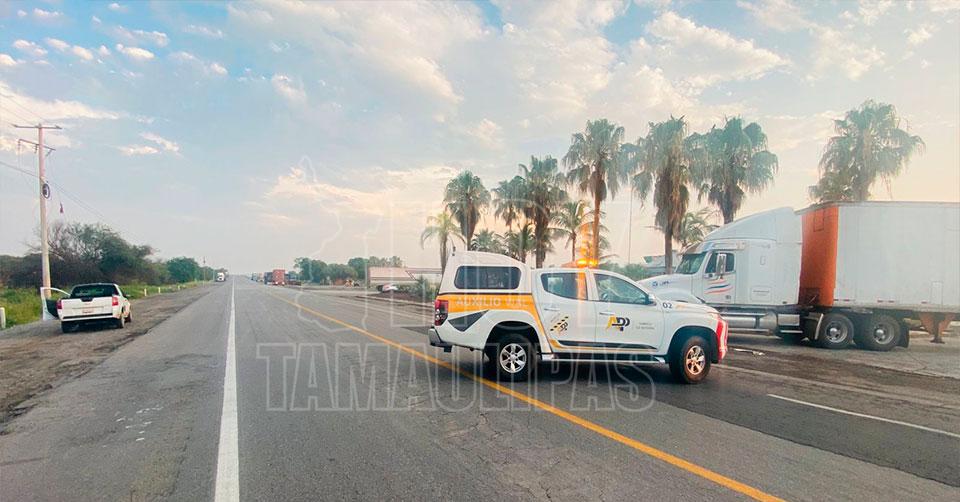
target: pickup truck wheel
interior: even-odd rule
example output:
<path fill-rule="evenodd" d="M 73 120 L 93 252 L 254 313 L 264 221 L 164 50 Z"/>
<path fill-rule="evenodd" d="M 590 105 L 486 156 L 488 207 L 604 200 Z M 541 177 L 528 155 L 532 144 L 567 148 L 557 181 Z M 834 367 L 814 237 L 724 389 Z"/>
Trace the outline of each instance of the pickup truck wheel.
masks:
<path fill-rule="evenodd" d="M 129 311 L 126 317 L 126 322 L 128 323 L 132 322 L 132 311 Z"/>
<path fill-rule="evenodd" d="M 78 331 L 79 327 L 79 324 L 69 321 L 61 322 L 61 328 L 63 333 L 70 333 Z"/>
<path fill-rule="evenodd" d="M 123 329 L 125 326 L 125 318 L 121 313 L 121 317 L 115 320 L 115 328 L 119 329 Z"/>
<path fill-rule="evenodd" d="M 859 330 L 856 339 L 857 343 L 861 348 L 874 351 L 889 351 L 898 344 L 902 332 L 900 324 L 897 320 L 890 316 L 885 314 L 875 314 L 868 317 L 858 326 Z"/>
<path fill-rule="evenodd" d="M 854 326 L 851 320 L 845 315 L 838 313 L 826 313 L 820 323 L 820 331 L 818 334 L 816 342 L 820 347 L 830 349 L 842 349 L 847 347 L 852 341 L 854 332 Z"/>
<path fill-rule="evenodd" d="M 503 336 L 497 341 L 495 355 L 489 362 L 495 366 L 497 379 L 501 381 L 524 381 L 529 377 L 532 366 L 536 364 L 533 346 L 527 338 L 517 333 L 511 333 Z"/>
<path fill-rule="evenodd" d="M 692 336 L 686 340 L 681 348 L 671 355 L 669 363 L 671 372 L 676 380 L 682 383 L 689 384 L 699 383 L 706 377 L 710 369 L 709 346 L 706 340 L 700 336 Z"/>

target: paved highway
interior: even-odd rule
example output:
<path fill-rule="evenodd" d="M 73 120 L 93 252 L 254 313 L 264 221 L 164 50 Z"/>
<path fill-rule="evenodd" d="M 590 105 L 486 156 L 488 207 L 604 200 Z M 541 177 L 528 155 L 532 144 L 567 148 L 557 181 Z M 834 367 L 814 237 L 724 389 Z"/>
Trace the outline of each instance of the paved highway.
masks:
<path fill-rule="evenodd" d="M 874 391 L 862 382 L 820 382 L 747 367 L 748 354 L 736 353 L 701 386 L 674 385 L 665 367 L 544 367 L 534 382 L 500 385 L 483 378 L 480 355 L 463 350 L 444 353 L 426 345 L 425 331 L 431 317 L 422 309 L 357 298 L 356 293 L 275 288 L 233 278 L 119 351 L 91 372 L 48 393 L 34 409 L 14 421 L 0 440 L 0 500 L 172 500 L 463 499 L 613 499 L 618 498 L 808 500 L 839 499 L 905 500 L 956 500 L 960 492 L 960 401 L 952 392 L 907 388 L 896 394 Z"/>

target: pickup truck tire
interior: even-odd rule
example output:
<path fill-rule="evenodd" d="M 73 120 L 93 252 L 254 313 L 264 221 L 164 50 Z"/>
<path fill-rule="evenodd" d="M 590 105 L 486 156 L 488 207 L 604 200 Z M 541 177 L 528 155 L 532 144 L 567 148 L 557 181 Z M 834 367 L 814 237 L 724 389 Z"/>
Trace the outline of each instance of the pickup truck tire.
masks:
<path fill-rule="evenodd" d="M 129 323 L 133 321 L 132 316 L 132 311 L 129 311 L 126 317 L 126 322 Z"/>
<path fill-rule="evenodd" d="M 678 381 L 685 384 L 695 384 L 703 380 L 709 372 L 711 364 L 710 359 L 710 346 L 704 338 L 697 334 L 686 339 L 681 347 L 670 356 L 669 364 L 672 375 Z"/>
<path fill-rule="evenodd" d="M 897 346 L 902 335 L 901 323 L 891 316 L 884 314 L 874 314 L 864 318 L 862 322 L 858 324 L 858 332 L 855 338 L 858 346 L 866 350 L 879 351 L 888 351 Z"/>
<path fill-rule="evenodd" d="M 121 317 L 115 320 L 114 323 L 115 328 L 119 329 L 123 329 L 125 326 L 125 317 L 121 315 Z"/>
<path fill-rule="evenodd" d="M 61 328 L 63 333 L 72 333 L 78 331 L 80 327 L 78 323 L 71 321 L 62 321 L 61 324 Z"/>
<path fill-rule="evenodd" d="M 497 381 L 507 381 L 514 382 L 527 380 L 530 375 L 531 369 L 536 363 L 536 354 L 533 346 L 528 338 L 518 333 L 508 333 L 500 336 L 495 345 L 495 349 L 488 361 L 494 368 Z"/>
<path fill-rule="evenodd" d="M 852 342 L 854 333 L 854 324 L 848 317 L 840 313 L 832 312 L 824 315 L 820 323 L 820 329 L 816 341 L 817 345 L 823 348 L 830 349 L 844 349 Z"/>

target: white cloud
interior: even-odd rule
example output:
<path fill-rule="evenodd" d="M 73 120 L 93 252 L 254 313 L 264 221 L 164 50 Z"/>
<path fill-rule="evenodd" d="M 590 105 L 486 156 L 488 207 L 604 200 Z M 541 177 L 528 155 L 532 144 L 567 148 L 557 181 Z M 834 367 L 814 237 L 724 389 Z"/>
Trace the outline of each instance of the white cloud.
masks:
<path fill-rule="evenodd" d="M 63 17 L 62 13 L 58 11 L 49 11 L 38 8 L 33 9 L 33 14 L 34 18 L 42 21 L 46 21 L 57 20 Z"/>
<path fill-rule="evenodd" d="M 658 39 L 658 44 L 652 48 L 647 55 L 661 66 L 668 76 L 675 76 L 694 89 L 701 89 L 723 81 L 749 80 L 759 78 L 775 69 L 789 64 L 788 60 L 769 50 L 757 47 L 752 40 L 737 39 L 725 31 L 699 25 L 672 12 L 666 12 L 651 22 L 646 27 L 647 32 Z"/>
<path fill-rule="evenodd" d="M 495 122 L 486 118 L 482 118 L 479 122 L 468 127 L 463 128 L 462 132 L 486 148 L 495 149 L 503 148 L 502 127 Z"/>
<path fill-rule="evenodd" d="M 895 3 L 891 0 L 859 0 L 858 12 L 863 23 L 869 26 L 875 24 Z"/>
<path fill-rule="evenodd" d="M 34 57 L 41 57 L 47 54 L 47 50 L 43 48 L 36 43 L 20 39 L 18 39 L 11 45 L 15 48 Z"/>
<path fill-rule="evenodd" d="M 108 5 L 108 9 L 115 12 L 127 12 L 128 10 L 127 6 L 123 6 L 118 3 L 115 2 Z"/>
<path fill-rule="evenodd" d="M 137 47 L 129 47 L 122 44 L 118 44 L 114 47 L 116 51 L 121 53 L 131 59 L 139 61 L 145 61 L 153 59 L 155 57 L 153 53 L 148 50 Z"/>
<path fill-rule="evenodd" d="M 0 67 L 12 67 L 17 65 L 21 63 L 22 61 L 15 60 L 14 58 L 9 55 L 4 53 L 0 53 Z"/>
<path fill-rule="evenodd" d="M 110 56 L 111 52 L 110 51 L 106 46 L 102 45 L 101 44 L 97 50 L 98 54 L 103 57 Z"/>
<path fill-rule="evenodd" d="M 910 46 L 919 46 L 931 38 L 936 29 L 933 25 L 922 25 L 914 29 L 908 29 L 903 32 L 907 35 L 907 40 Z"/>
<path fill-rule="evenodd" d="M 819 78 L 835 72 L 839 72 L 851 80 L 857 80 L 872 68 L 883 63 L 885 54 L 875 47 L 865 48 L 858 45 L 842 32 L 828 28 L 820 28 L 813 31 L 815 38 L 813 53 L 813 66 L 808 78 Z"/>
<path fill-rule="evenodd" d="M 180 149 L 179 144 L 152 133 L 145 132 L 140 134 L 141 137 L 146 140 L 154 143 L 160 146 L 164 151 L 178 154 Z"/>
<path fill-rule="evenodd" d="M 206 62 L 193 54 L 185 51 L 179 51 L 170 55 L 171 59 L 181 64 L 189 65 L 202 71 L 208 74 L 223 76 L 228 73 L 226 68 L 219 63 L 215 62 Z"/>
<path fill-rule="evenodd" d="M 203 25 L 188 24 L 183 30 L 184 32 L 212 39 L 220 39 L 224 38 L 224 33 L 218 28 L 214 28 Z"/>
<path fill-rule="evenodd" d="M 927 0 L 923 3 L 927 5 L 930 11 L 940 13 L 938 12 L 960 11 L 960 0 Z"/>
<path fill-rule="evenodd" d="M 50 47 L 54 49 L 62 52 L 67 50 L 71 45 L 62 40 L 54 38 L 45 38 L 44 40 L 46 44 Z"/>
<path fill-rule="evenodd" d="M 113 33 L 116 38 L 126 43 L 139 45 L 146 44 L 150 44 L 159 47 L 166 47 L 169 43 L 169 38 L 165 33 L 157 31 L 148 31 L 137 29 L 131 30 L 119 25 L 113 29 Z"/>
<path fill-rule="evenodd" d="M 45 38 L 44 41 L 48 46 L 60 52 L 69 52 L 75 56 L 85 61 L 90 61 L 94 59 L 93 52 L 86 48 L 70 44 L 62 40 L 54 38 Z M 46 51 L 38 52 L 39 47 L 34 44 L 21 40 L 14 42 L 14 46 L 26 52 L 30 52 L 36 55 L 46 54 Z"/>
<path fill-rule="evenodd" d="M 208 69 L 213 73 L 224 76 L 228 73 L 227 69 L 219 63 L 214 62 L 208 65 Z"/>
<path fill-rule="evenodd" d="M 281 74 L 276 74 L 271 78 L 271 82 L 275 91 L 288 100 L 297 102 L 302 101 L 306 98 L 306 94 L 303 88 L 302 82 L 296 82 L 288 76 Z"/>
<path fill-rule="evenodd" d="M 89 50 L 85 48 L 78 46 L 73 46 L 70 51 L 76 56 L 84 60 L 89 61 L 94 59 L 93 53 Z"/>
<path fill-rule="evenodd" d="M 102 22 L 100 18 L 97 16 L 95 15 L 91 17 L 91 22 L 97 25 L 102 24 Z"/>
<path fill-rule="evenodd" d="M 61 100 L 47 101 L 39 99 L 17 92 L 4 82 L 0 80 L 0 93 L 5 94 L 25 108 L 30 110 L 37 115 L 51 121 L 60 120 L 92 119 L 103 120 L 114 120 L 120 118 L 120 113 L 96 108 L 77 101 Z"/>
<path fill-rule="evenodd" d="M 27 12 L 21 9 L 17 11 L 17 15 L 19 18 L 23 18 L 27 16 L 28 14 Z"/>
<path fill-rule="evenodd" d="M 116 148 L 125 156 L 131 156 L 154 155 L 160 153 L 158 149 L 148 145 L 128 145 L 126 146 L 120 146 Z"/>
<path fill-rule="evenodd" d="M 748 12 L 762 25 L 775 30 L 785 32 L 810 27 L 811 24 L 799 7 L 793 0 L 737 0 L 737 6 Z"/>
<path fill-rule="evenodd" d="M 325 60 L 330 56 L 352 62 L 361 73 L 374 73 L 380 80 L 389 79 L 394 90 L 402 83 L 449 103 L 457 103 L 462 99 L 445 72 L 441 61 L 450 47 L 481 36 L 483 27 L 478 10 L 465 4 L 391 2 L 375 5 L 368 3 L 339 3 L 310 2 L 302 3 L 273 1 L 262 4 L 230 4 L 228 14 L 237 21 L 288 39 L 298 39 Z"/>

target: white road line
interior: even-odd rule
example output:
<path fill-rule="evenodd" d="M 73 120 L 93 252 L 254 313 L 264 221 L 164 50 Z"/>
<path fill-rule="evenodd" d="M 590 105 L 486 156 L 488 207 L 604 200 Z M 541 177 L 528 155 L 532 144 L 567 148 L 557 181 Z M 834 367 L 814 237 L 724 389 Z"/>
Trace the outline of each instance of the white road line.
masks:
<path fill-rule="evenodd" d="M 234 280 L 231 284 L 230 313 L 226 354 L 226 365 L 223 388 L 223 400 L 220 425 L 220 433 L 218 451 L 217 470 L 214 500 L 218 502 L 232 502 L 239 501 L 239 457 L 238 434 L 238 419 L 235 340 L 235 297 Z"/>
<path fill-rule="evenodd" d="M 953 433 L 933 428 L 901 421 L 860 413 L 845 410 L 785 397 L 773 394 L 766 394 L 770 397 L 790 402 L 852 416 L 869 419 L 903 426 L 934 433 L 945 435 L 951 437 L 960 439 L 960 434 Z"/>

